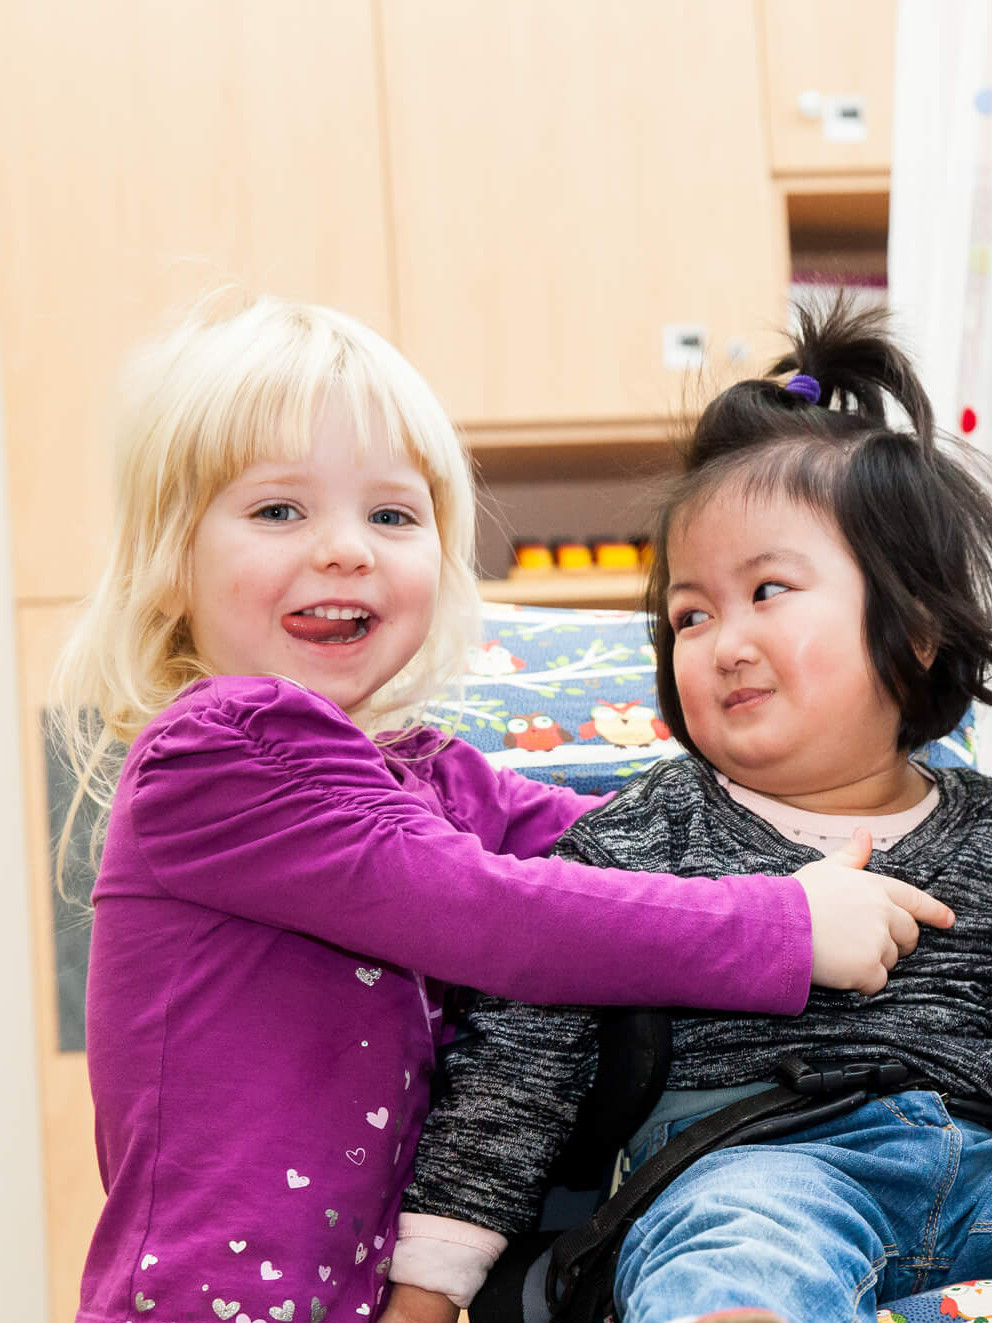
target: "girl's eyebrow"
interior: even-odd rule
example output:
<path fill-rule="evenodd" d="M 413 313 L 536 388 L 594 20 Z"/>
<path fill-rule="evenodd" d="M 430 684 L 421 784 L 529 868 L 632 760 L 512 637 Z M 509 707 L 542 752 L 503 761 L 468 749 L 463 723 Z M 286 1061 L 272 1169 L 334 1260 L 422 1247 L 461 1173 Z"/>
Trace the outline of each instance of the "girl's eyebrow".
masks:
<path fill-rule="evenodd" d="M 743 575 L 769 564 L 791 564 L 797 568 L 810 569 L 814 563 L 803 553 L 791 548 L 770 548 L 744 560 L 734 570 L 735 575 Z M 677 593 L 699 591 L 700 585 L 692 581 L 677 581 L 669 584 L 666 595 L 669 600 Z"/>
<path fill-rule="evenodd" d="M 771 548 L 747 559 L 738 566 L 736 572 L 740 573 L 760 568 L 764 565 L 770 563 L 790 563 L 803 568 L 811 568 L 813 563 L 810 558 L 800 551 L 787 547 L 785 548 Z"/>
<path fill-rule="evenodd" d="M 249 492 L 256 488 L 285 487 L 295 487 L 308 482 L 311 476 L 310 470 L 303 463 L 299 469 L 274 470 L 256 477 L 243 476 L 234 480 Z M 414 496 L 423 494 L 420 484 L 415 480 L 408 480 L 402 477 L 388 476 L 376 481 L 371 485 L 384 492 L 387 497 L 392 494 Z"/>
<path fill-rule="evenodd" d="M 677 593 L 685 591 L 689 592 L 698 591 L 699 586 L 693 582 L 689 581 L 680 581 L 669 583 L 666 594 L 669 600 Z"/>
<path fill-rule="evenodd" d="M 275 486 L 288 486 L 296 484 L 303 480 L 304 475 L 300 473 L 282 472 L 278 472 L 258 478 L 245 480 L 243 485 L 247 488 Z"/>

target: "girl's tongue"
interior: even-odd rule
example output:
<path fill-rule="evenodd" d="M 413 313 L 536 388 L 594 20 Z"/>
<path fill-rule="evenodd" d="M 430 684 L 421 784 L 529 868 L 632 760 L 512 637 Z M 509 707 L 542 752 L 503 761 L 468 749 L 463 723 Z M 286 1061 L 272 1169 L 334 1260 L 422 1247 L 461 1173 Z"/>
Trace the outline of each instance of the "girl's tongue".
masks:
<path fill-rule="evenodd" d="M 368 620 L 359 618 L 349 619 L 330 619 L 294 612 L 283 617 L 282 623 L 287 632 L 294 637 L 305 641 L 318 643 L 353 640 L 364 636 L 368 629 Z"/>

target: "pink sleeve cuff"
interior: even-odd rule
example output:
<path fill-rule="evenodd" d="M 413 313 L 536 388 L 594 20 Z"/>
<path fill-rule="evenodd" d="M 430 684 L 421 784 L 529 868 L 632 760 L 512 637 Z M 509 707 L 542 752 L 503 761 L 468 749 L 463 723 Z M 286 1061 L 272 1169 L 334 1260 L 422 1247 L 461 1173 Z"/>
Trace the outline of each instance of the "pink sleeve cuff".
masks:
<path fill-rule="evenodd" d="M 490 1268 L 507 1246 L 507 1239 L 499 1233 L 459 1220 L 426 1214 L 402 1213 L 389 1274 L 390 1281 L 415 1286 L 444 1295 L 461 1308 L 467 1308 L 482 1285 Z"/>

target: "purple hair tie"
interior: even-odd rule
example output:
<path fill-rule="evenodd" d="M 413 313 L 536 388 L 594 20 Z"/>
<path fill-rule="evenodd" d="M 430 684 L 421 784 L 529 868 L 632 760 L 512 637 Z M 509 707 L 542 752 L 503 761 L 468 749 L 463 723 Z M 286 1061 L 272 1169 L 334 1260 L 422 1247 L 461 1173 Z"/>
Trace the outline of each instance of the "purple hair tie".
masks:
<path fill-rule="evenodd" d="M 821 389 L 819 383 L 814 377 L 803 374 L 797 374 L 787 383 L 784 389 L 789 392 L 800 396 L 814 404 L 819 402 L 821 395 Z"/>

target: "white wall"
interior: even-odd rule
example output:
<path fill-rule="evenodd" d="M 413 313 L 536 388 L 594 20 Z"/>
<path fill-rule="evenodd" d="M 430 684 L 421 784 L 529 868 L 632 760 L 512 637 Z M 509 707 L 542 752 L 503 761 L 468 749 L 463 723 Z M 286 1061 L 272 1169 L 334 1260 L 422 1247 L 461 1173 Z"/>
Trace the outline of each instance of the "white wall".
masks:
<path fill-rule="evenodd" d="M 3 887 L 0 926 L 0 1222 L 0 1259 L 4 1318 L 46 1323 L 49 1318 L 45 1271 L 42 1164 L 31 930 L 29 920 L 28 877 L 25 857 L 20 754 L 21 741 L 14 636 L 14 610 L 9 533 L 10 528 L 2 397 L 0 390 L 0 746 L 7 754 L 0 762 L 0 839 L 3 843 Z"/>

